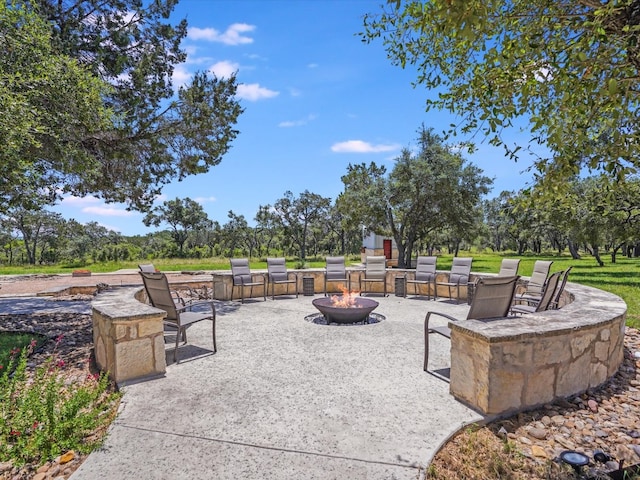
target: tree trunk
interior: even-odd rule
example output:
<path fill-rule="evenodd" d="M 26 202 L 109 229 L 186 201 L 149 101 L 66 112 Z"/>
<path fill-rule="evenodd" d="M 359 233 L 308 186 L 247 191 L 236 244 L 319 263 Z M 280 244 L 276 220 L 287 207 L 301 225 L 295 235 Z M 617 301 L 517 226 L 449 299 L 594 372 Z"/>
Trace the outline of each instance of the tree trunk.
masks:
<path fill-rule="evenodd" d="M 623 243 L 613 247 L 611 251 L 611 260 L 614 265 L 616 262 L 616 258 L 617 252 L 621 250 L 624 246 L 625 244 Z"/>
<path fill-rule="evenodd" d="M 405 245 L 401 243 L 396 239 L 396 243 L 398 251 L 398 268 L 406 268 L 405 265 L 405 258 L 406 250 Z"/>
<path fill-rule="evenodd" d="M 600 267 L 604 266 L 604 262 L 601 259 L 599 253 L 599 249 L 598 245 L 593 245 L 592 252 L 593 250 L 593 255 L 597 262 Z"/>
<path fill-rule="evenodd" d="M 526 249 L 526 245 L 527 245 L 526 241 L 517 240 L 518 254 L 519 255 L 523 255 Z"/>
<path fill-rule="evenodd" d="M 567 242 L 568 248 L 572 257 L 572 259 L 576 260 L 581 258 L 581 257 L 576 246 L 572 240 L 567 238 Z"/>

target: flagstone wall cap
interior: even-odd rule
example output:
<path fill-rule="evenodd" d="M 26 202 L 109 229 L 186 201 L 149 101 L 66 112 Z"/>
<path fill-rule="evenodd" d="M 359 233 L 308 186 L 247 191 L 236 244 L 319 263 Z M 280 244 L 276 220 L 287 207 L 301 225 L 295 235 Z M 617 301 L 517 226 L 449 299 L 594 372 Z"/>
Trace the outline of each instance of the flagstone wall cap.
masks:
<path fill-rule="evenodd" d="M 92 301 L 92 309 L 97 312 L 106 317 L 114 320 L 121 319 L 138 319 L 146 316 L 153 317 L 157 317 L 159 312 L 167 313 L 143 302 L 144 289 L 140 287 L 127 287 L 123 288 L 117 288 L 103 292 Z"/>
<path fill-rule="evenodd" d="M 566 291 L 572 298 L 572 302 L 559 309 L 519 316 L 515 316 L 504 319 L 476 320 L 466 320 L 450 323 L 451 330 L 458 330 L 467 334 L 483 338 L 486 342 L 494 343 L 527 338 L 538 335 L 555 335 L 611 322 L 612 320 L 626 316 L 627 305 L 620 297 L 611 293 L 591 287 L 568 282 Z"/>

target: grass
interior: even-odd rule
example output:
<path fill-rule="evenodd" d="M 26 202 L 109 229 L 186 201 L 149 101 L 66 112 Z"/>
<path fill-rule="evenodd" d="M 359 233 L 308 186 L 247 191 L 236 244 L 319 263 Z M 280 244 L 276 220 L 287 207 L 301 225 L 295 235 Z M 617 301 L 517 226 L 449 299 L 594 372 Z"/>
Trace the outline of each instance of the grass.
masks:
<path fill-rule="evenodd" d="M 438 453 L 437 461 L 431 464 L 427 470 L 426 480 L 448 480 L 454 478 L 464 480 L 527 480 L 535 479 L 558 480 L 565 480 L 574 478 L 568 466 L 551 462 L 540 464 L 525 461 L 523 456 L 512 442 L 489 427 L 482 428 L 476 425 L 471 425 L 452 438 Z"/>
<path fill-rule="evenodd" d="M 637 294 L 640 283 L 640 259 L 618 256 L 616 264 L 608 263 L 602 267 L 598 266 L 593 257 L 589 256 L 576 260 L 565 254 L 526 255 L 519 257 L 511 252 L 502 254 L 494 253 L 460 252 L 460 256 L 473 256 L 473 272 L 497 273 L 503 258 L 521 258 L 519 274 L 529 276 L 532 272 L 536 260 L 553 260 L 551 272 L 573 267 L 568 281 L 596 287 L 620 296 L 628 305 L 627 325 L 640 329 L 640 298 Z M 209 259 L 160 259 L 123 262 L 118 263 L 112 262 L 83 265 L 21 266 L 0 266 L 0 274 L 71 273 L 74 269 L 85 268 L 95 272 L 111 272 L 121 269 L 137 269 L 138 263 L 153 262 L 156 268 L 165 271 L 212 270 L 229 270 L 229 258 L 211 258 Z M 453 255 L 441 254 L 438 258 L 438 270 L 447 270 L 451 268 Z M 308 258 L 306 263 L 309 268 L 322 268 L 326 265 L 323 257 Z M 250 263 L 251 269 L 266 269 L 266 258 L 253 258 Z M 288 268 L 295 268 L 298 261 L 290 258 L 287 263 Z M 349 257 L 348 263 L 359 263 L 360 259 L 358 255 Z"/>
<path fill-rule="evenodd" d="M 32 339 L 36 341 L 35 349 L 36 350 L 49 340 L 48 337 L 39 334 L 31 333 L 4 331 L 0 331 L 0 370 L 6 368 L 9 364 L 12 352 L 17 353 L 32 343 Z"/>

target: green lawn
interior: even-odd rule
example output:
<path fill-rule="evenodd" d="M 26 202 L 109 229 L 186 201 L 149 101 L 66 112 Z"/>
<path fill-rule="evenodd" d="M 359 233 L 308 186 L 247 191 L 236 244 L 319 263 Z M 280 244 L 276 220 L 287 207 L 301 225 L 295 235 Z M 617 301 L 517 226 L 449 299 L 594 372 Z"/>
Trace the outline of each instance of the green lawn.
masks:
<path fill-rule="evenodd" d="M 38 334 L 24 333 L 22 332 L 0 331 L 0 365 L 3 369 L 7 368 L 13 351 L 15 352 L 16 358 L 19 356 L 19 351 L 30 344 L 32 340 L 36 341 L 35 349 L 39 348 L 42 345 L 49 339 L 46 336 Z"/>

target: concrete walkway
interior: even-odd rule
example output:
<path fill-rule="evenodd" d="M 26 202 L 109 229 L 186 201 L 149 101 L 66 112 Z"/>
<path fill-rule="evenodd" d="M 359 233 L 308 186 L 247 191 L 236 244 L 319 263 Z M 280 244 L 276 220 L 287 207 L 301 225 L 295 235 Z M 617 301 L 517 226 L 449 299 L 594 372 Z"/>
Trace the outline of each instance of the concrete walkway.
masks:
<path fill-rule="evenodd" d="M 304 319 L 316 312 L 309 297 L 299 296 L 247 303 L 221 302 L 218 306 L 218 353 L 211 354 L 210 322 L 202 322 L 189 330 L 189 344 L 180 348 L 181 363 L 168 365 L 166 376 L 123 386 L 124 396 L 122 410 L 111 428 L 103 448 L 93 453 L 72 476 L 72 480 L 97 479 L 173 479 L 213 478 L 217 480 L 322 479 L 358 480 L 419 479 L 438 448 L 463 425 L 482 419 L 480 415 L 459 403 L 448 392 L 448 383 L 422 371 L 424 313 L 429 309 L 437 309 L 465 317 L 468 306 L 441 301 L 394 297 L 373 297 L 381 303 L 376 311 L 387 318 L 378 324 L 349 326 L 319 325 Z M 450 343 L 438 335 L 432 341 L 432 367 L 447 367 Z"/>

